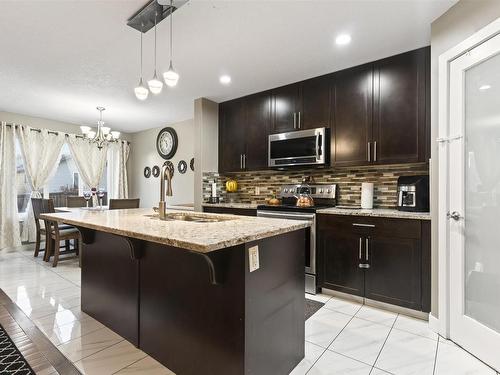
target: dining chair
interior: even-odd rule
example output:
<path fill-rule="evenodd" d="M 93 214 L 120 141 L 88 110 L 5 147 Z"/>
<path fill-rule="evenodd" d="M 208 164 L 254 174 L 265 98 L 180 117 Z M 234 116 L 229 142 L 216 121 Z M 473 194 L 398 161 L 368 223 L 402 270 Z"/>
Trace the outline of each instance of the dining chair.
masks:
<path fill-rule="evenodd" d="M 34 257 L 38 257 L 40 251 L 44 252 L 44 259 L 45 259 L 47 247 L 49 242 L 45 226 L 45 222 L 40 218 L 40 214 L 44 213 L 48 213 L 48 206 L 44 199 L 40 198 L 31 198 L 34 216 L 36 231 L 35 248 Z M 74 227 L 64 224 L 60 224 L 59 227 L 61 230 L 70 228 Z M 45 236 L 45 248 L 43 249 L 40 248 L 42 236 Z M 69 241 L 65 243 L 65 247 L 69 249 Z"/>
<path fill-rule="evenodd" d="M 109 208 L 110 210 L 119 209 L 128 209 L 139 208 L 140 202 L 140 198 L 135 198 L 137 199 L 110 199 L 109 202 Z"/>
<path fill-rule="evenodd" d="M 81 207 L 85 207 L 87 206 L 87 202 L 83 196 L 67 196 L 66 199 L 66 207 L 75 208 Z M 89 207 L 93 206 L 92 205 L 92 201 L 90 199 L 89 201 Z"/>

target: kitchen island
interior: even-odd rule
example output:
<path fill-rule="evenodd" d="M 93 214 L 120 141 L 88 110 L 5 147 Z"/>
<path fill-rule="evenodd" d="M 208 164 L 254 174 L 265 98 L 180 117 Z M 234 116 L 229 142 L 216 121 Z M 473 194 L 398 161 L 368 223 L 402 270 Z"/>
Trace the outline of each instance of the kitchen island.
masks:
<path fill-rule="evenodd" d="M 307 223 L 297 221 L 170 211 L 166 221 L 160 220 L 151 209 L 116 210 L 96 212 L 77 208 L 66 213 L 47 214 L 42 217 L 76 226 L 81 232 L 84 245 L 82 252 L 82 283 L 81 302 L 82 310 L 113 330 L 156 359 L 178 375 L 205 374 L 288 374 L 304 356 L 304 253 Z"/>

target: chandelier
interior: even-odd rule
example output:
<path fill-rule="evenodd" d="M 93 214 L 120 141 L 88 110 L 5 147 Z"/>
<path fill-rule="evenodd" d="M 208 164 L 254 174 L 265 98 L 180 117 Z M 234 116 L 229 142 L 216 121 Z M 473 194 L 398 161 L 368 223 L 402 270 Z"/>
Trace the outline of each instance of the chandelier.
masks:
<path fill-rule="evenodd" d="M 92 128 L 88 126 L 81 126 L 80 128 L 84 138 L 89 140 L 89 142 L 97 145 L 98 149 L 102 149 L 106 145 L 111 142 L 117 141 L 119 139 L 120 133 L 119 131 L 111 131 L 110 127 L 102 126 L 105 124 L 102 118 L 102 112 L 106 109 L 103 107 L 95 107 L 99 112 L 99 119 L 97 122 L 97 131 L 92 130 Z"/>

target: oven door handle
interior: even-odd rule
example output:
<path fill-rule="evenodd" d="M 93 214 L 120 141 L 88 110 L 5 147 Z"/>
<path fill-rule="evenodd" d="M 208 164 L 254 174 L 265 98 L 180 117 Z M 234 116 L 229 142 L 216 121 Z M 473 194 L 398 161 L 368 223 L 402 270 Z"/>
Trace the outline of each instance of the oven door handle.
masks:
<path fill-rule="evenodd" d="M 294 213 L 290 213 L 271 211 L 257 211 L 257 216 L 260 217 L 274 218 L 289 219 L 309 220 L 309 221 L 314 219 L 315 218 L 315 214 L 306 214 Z"/>

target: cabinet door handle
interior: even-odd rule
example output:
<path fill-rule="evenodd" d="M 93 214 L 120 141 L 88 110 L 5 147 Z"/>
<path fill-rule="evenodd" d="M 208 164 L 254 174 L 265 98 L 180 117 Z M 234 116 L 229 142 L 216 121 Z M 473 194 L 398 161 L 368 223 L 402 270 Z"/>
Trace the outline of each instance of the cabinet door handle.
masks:
<path fill-rule="evenodd" d="M 246 154 L 243 154 L 243 169 L 246 169 Z"/>
<path fill-rule="evenodd" d="M 362 227 L 366 227 L 373 228 L 376 226 L 373 224 L 367 224 L 357 223 L 353 223 L 352 226 Z"/>
<path fill-rule="evenodd" d="M 240 154 L 240 169 L 243 169 L 243 154 Z"/>
<path fill-rule="evenodd" d="M 371 162 L 371 142 L 368 142 L 367 144 L 367 148 L 368 162 Z"/>
<path fill-rule="evenodd" d="M 359 260 L 363 259 L 362 258 L 362 239 L 360 236 L 359 241 Z"/>
<path fill-rule="evenodd" d="M 375 163 L 377 160 L 377 143 L 378 142 L 374 141 L 374 152 L 373 159 Z"/>
<path fill-rule="evenodd" d="M 367 238 L 365 239 L 366 249 L 366 254 L 365 259 L 368 263 L 369 259 L 369 238 Z"/>
<path fill-rule="evenodd" d="M 294 111 L 293 116 L 293 124 L 295 130 L 296 128 L 296 114 Z"/>
<path fill-rule="evenodd" d="M 298 127 L 300 130 L 301 126 L 301 113 L 299 110 L 298 115 Z"/>

